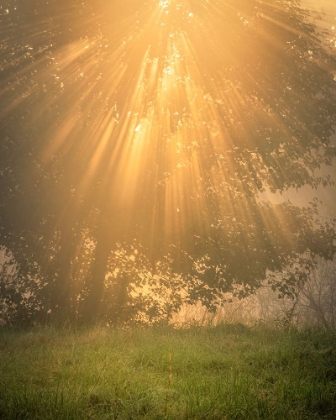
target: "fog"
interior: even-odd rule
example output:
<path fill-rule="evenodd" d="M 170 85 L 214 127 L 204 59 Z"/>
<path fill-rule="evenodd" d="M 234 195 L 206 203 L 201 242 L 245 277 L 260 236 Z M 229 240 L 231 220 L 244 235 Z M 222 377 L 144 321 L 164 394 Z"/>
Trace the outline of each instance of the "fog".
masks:
<path fill-rule="evenodd" d="M 199 0 L 149 0 L 147 4 L 136 0 L 55 2 L 8 0 L 1 12 L 1 53 L 3 57 L 0 98 L 4 106 L 0 110 L 2 142 L 0 146 L 1 171 L 0 242 L 9 252 L 10 262 L 3 264 L 1 282 L 6 307 L 16 316 L 27 319 L 36 313 L 45 318 L 54 313 L 89 321 L 101 317 L 112 322 L 121 319 L 169 320 L 183 303 L 204 305 L 209 310 L 216 309 L 230 294 L 239 299 L 252 294 L 268 281 L 269 287 L 281 297 L 293 297 L 309 278 L 318 258 L 331 259 L 335 250 L 333 218 L 335 207 L 335 179 L 333 127 L 336 121 L 333 71 L 335 44 L 334 12 L 328 2 L 323 20 L 299 9 L 296 1 L 262 2 L 255 0 L 237 0 L 230 2 Z M 305 6 L 320 10 L 323 4 L 307 2 Z M 318 24 L 318 35 L 309 19 Z M 317 205 L 314 196 L 324 202 Z"/>
<path fill-rule="evenodd" d="M 275 202 L 290 200 L 295 204 L 305 206 L 316 196 L 322 203 L 320 208 L 321 216 L 327 219 L 336 217 L 336 188 L 335 184 L 330 186 L 322 187 L 317 190 L 311 188 L 307 186 L 298 190 L 290 190 L 281 195 L 275 195 L 267 193 L 261 195 L 261 198 L 271 199 Z M 336 0 L 301 0 L 301 5 L 315 12 L 320 12 L 319 20 L 313 19 L 315 23 L 321 32 L 326 29 L 332 33 L 334 33 L 334 36 L 326 42 L 326 45 L 333 46 L 336 52 Z M 336 183 L 336 167 L 334 163 L 333 166 L 323 167 L 320 171 L 321 174 L 330 174 L 334 183 Z M 336 145 L 336 135 L 332 137 L 334 145 Z M 322 38 L 326 37 L 322 34 Z"/>

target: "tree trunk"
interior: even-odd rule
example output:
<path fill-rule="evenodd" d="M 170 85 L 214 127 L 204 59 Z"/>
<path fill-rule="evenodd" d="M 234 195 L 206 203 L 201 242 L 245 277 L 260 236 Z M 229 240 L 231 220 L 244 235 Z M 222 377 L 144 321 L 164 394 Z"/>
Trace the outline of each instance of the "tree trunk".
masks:
<path fill-rule="evenodd" d="M 115 324 L 129 320 L 132 315 L 132 306 L 128 305 L 130 298 L 128 291 L 128 287 L 131 280 L 129 274 L 124 272 L 117 278 L 117 282 L 114 286 L 112 290 L 111 302 L 111 306 L 108 311 L 109 321 Z"/>
<path fill-rule="evenodd" d="M 58 274 L 58 283 L 57 288 L 58 292 L 57 303 L 57 310 L 61 318 L 68 319 L 73 319 L 74 315 L 74 309 L 72 303 L 72 280 L 73 282 L 72 274 L 74 261 L 73 260 L 76 254 L 76 243 L 73 232 L 71 227 L 64 225 L 61 230 L 61 235 L 60 248 L 58 256 L 59 269 Z"/>
<path fill-rule="evenodd" d="M 68 198 L 68 202 L 66 206 L 64 206 L 62 213 L 59 219 L 59 224 L 58 229 L 59 233 L 58 250 L 56 257 L 56 283 L 54 289 L 54 293 L 57 295 L 53 297 L 54 304 L 54 311 L 56 312 L 57 320 L 65 321 L 74 320 L 75 316 L 75 312 L 73 290 L 73 275 L 76 253 L 79 245 L 80 233 L 76 223 L 78 222 L 76 209 L 77 209 L 75 197 L 65 197 L 64 200 Z"/>
<path fill-rule="evenodd" d="M 94 258 L 87 283 L 87 293 L 82 309 L 81 318 L 86 323 L 95 323 L 99 318 L 104 290 L 104 283 L 108 265 L 108 261 L 114 244 L 114 236 L 106 223 L 102 222 L 98 230 L 96 247 L 95 249 Z"/>

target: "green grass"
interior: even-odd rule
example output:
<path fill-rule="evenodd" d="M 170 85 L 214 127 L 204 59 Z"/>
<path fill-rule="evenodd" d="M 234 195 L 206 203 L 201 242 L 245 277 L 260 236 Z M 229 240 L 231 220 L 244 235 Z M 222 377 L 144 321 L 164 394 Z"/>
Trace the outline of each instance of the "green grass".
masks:
<path fill-rule="evenodd" d="M 0 419 L 122 419 L 280 419 L 336 419 L 336 334 L 313 331 L 284 331 L 261 328 L 248 328 L 241 325 L 222 325 L 215 327 L 193 327 L 187 330 L 175 330 L 171 328 L 121 329 L 96 328 L 82 331 L 47 328 L 33 330 L 29 332 L 3 330 L 0 334 Z"/>

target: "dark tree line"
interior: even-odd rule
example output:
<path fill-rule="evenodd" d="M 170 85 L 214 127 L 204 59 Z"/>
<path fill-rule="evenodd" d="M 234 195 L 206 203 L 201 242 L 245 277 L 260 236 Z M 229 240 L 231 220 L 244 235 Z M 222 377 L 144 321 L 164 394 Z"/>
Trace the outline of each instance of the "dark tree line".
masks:
<path fill-rule="evenodd" d="M 262 202 L 259 193 L 268 190 L 277 193 L 307 185 L 315 187 L 328 184 L 331 180 L 316 175 L 318 169 L 333 162 L 336 150 L 330 141 L 336 121 L 335 82 L 334 78 L 335 56 L 325 49 L 313 23 L 297 1 L 263 1 L 252 0 L 218 1 L 188 0 L 177 2 L 106 1 L 71 1 L 5 0 L 1 12 L 0 147 L 0 243 L 8 256 L 2 267 L 1 293 L 4 314 L 13 320 L 45 320 L 50 316 L 91 321 L 103 318 L 111 321 L 168 319 L 182 302 L 192 303 L 199 300 L 212 309 L 227 291 L 243 297 L 256 290 L 268 273 L 291 272 L 291 276 L 268 277 L 281 296 L 293 294 L 300 282 L 304 283 L 312 267 L 311 253 L 332 260 L 335 250 L 335 227 L 333 222 L 320 222 L 315 201 L 309 208 L 299 208 L 288 202 L 278 205 Z"/>

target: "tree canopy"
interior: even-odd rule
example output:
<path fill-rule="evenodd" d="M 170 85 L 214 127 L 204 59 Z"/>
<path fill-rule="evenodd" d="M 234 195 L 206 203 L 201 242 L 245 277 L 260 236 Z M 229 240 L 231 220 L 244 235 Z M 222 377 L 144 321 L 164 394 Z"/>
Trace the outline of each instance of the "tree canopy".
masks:
<path fill-rule="evenodd" d="M 269 273 L 277 273 L 292 267 L 293 276 L 268 277 L 281 295 L 292 294 L 297 282 L 303 281 L 312 264 L 311 253 L 331 259 L 335 251 L 335 227 L 333 222 L 320 222 L 315 201 L 309 208 L 297 207 L 288 202 L 277 204 L 262 201 L 260 194 L 266 190 L 277 193 L 307 185 L 317 188 L 332 181 L 317 174 L 320 168 L 333 163 L 335 148 L 330 140 L 336 123 L 335 78 L 335 54 L 325 48 L 313 22 L 297 0 L 215 0 L 147 1 L 69 0 L 65 1 L 5 0 L 1 12 L 1 108 L 0 181 L 0 245 L 6 249 L 8 259 L 2 270 L 1 289 L 7 312 L 31 319 L 56 313 L 89 321 L 103 316 L 111 321 L 132 319 L 153 321 L 171 316 L 181 303 L 201 301 L 212 309 L 228 291 L 243 297 L 257 289 Z M 27 295 L 31 301 L 24 316 L 17 308 L 26 305 Z"/>

